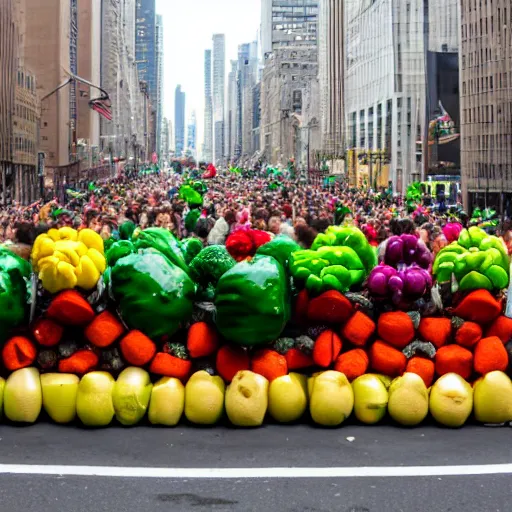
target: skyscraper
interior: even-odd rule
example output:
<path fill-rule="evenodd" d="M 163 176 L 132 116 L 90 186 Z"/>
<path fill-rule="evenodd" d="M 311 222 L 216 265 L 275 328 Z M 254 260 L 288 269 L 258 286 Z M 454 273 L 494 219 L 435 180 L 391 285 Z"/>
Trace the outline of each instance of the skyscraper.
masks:
<path fill-rule="evenodd" d="M 214 135 L 214 160 L 216 164 L 222 163 L 225 157 L 224 136 L 225 102 L 225 34 L 213 34 L 213 113 Z"/>
<path fill-rule="evenodd" d="M 101 85 L 108 92 L 112 102 L 112 121 L 102 118 L 100 124 L 101 143 L 100 149 L 105 154 L 111 151 L 114 156 L 134 161 L 138 158 L 138 147 L 146 147 L 144 103 L 144 96 L 141 91 L 137 67 L 134 64 L 136 60 L 136 0 L 124 0 L 123 4 L 110 2 L 101 2 Z"/>
<path fill-rule="evenodd" d="M 156 112 L 158 103 L 157 67 L 156 28 L 156 23 L 155 0 L 137 0 L 136 7 L 136 62 L 140 80 L 147 83 L 148 91 L 152 109 Z M 149 133 L 149 139 L 154 138 Z M 154 147 L 149 150 L 154 151 Z"/>
<path fill-rule="evenodd" d="M 196 114 L 193 110 L 187 126 L 187 152 L 192 156 L 196 157 L 197 141 L 197 129 Z"/>
<path fill-rule="evenodd" d="M 315 45 L 317 40 L 318 8 L 318 0 L 262 0 L 262 13 L 261 28 L 262 52 L 263 56 L 283 46 L 306 46 Z M 338 0 L 338 4 L 342 1 Z"/>
<path fill-rule="evenodd" d="M 228 86 L 227 107 L 226 130 L 226 156 L 229 162 L 235 158 L 235 152 L 237 133 L 237 104 L 238 106 L 237 97 L 238 88 L 237 85 L 237 74 L 238 60 L 232 60 L 230 72 L 228 74 Z"/>
<path fill-rule="evenodd" d="M 424 0 L 412 0 L 408 3 L 401 0 L 377 0 L 365 10 L 361 9 L 357 0 L 346 0 L 345 7 L 346 58 L 345 75 L 345 97 L 347 128 L 347 145 L 351 152 L 348 160 L 355 163 L 348 171 L 352 183 L 359 185 L 366 183 L 382 185 L 392 181 L 395 192 L 404 194 L 409 183 L 420 179 L 422 164 L 422 151 L 417 141 L 421 139 L 426 116 L 425 19 L 423 7 Z M 356 154 L 364 154 L 369 152 L 373 155 L 360 167 Z M 375 162 L 373 156 L 378 151 L 385 152 L 385 158 Z M 409 27 L 405 32 L 400 29 L 404 26 Z"/>
<path fill-rule="evenodd" d="M 177 157 L 181 157 L 183 155 L 185 147 L 185 93 L 181 89 L 181 85 L 177 85 L 175 92 L 175 124 L 174 122 L 175 129 L 175 153 Z"/>
<path fill-rule="evenodd" d="M 512 195 L 512 9 L 510 0 L 495 0 L 491 2 L 473 2 L 462 0 L 460 4 L 461 14 L 460 80 L 461 144 L 462 176 L 464 203 L 467 210 L 477 205 L 491 205 L 498 210 L 501 206 L 510 215 Z"/>
<path fill-rule="evenodd" d="M 163 71 L 164 73 L 163 62 L 164 58 L 163 51 L 164 46 L 163 43 L 164 36 L 163 35 L 163 19 L 162 15 L 156 15 L 156 65 L 157 77 L 156 81 L 157 91 L 157 102 L 156 107 L 157 113 L 156 117 L 157 121 L 156 130 L 156 143 L 157 151 L 160 151 L 161 143 L 162 121 L 163 97 Z"/>
<path fill-rule="evenodd" d="M 205 91 L 204 124 L 204 134 L 203 153 L 202 158 L 207 162 L 213 162 L 213 116 L 212 83 L 212 51 L 208 49 L 205 50 L 204 65 L 204 87 Z"/>
<path fill-rule="evenodd" d="M 318 56 L 320 89 L 321 97 L 320 102 L 322 147 L 328 154 L 341 156 L 345 148 L 343 143 L 344 135 L 344 15 L 344 4 L 339 0 L 320 0 L 319 11 L 319 27 Z"/>
<path fill-rule="evenodd" d="M 260 31 L 261 49 L 261 53 L 263 61 L 265 60 L 267 54 L 272 53 L 272 6 L 273 0 L 261 0 L 261 26 Z"/>

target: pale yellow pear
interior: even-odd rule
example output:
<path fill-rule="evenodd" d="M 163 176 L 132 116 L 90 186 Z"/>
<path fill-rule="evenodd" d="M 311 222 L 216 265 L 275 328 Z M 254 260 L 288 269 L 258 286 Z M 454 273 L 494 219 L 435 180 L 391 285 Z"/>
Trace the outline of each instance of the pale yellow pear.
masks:
<path fill-rule="evenodd" d="M 308 391 L 307 378 L 303 375 L 293 372 L 288 375 L 282 376 L 275 379 L 270 383 L 269 390 L 269 402 L 268 407 L 270 415 L 277 421 L 281 423 L 287 423 L 295 421 L 302 417 L 307 407 L 308 399 Z"/>
<path fill-rule="evenodd" d="M 110 424 L 115 414 L 112 397 L 115 380 L 110 373 L 102 371 L 95 371 L 87 374 L 82 377 L 79 384 L 77 396 L 77 414 L 82 423 L 86 426 L 93 427 L 104 427 Z"/>
<path fill-rule="evenodd" d="M 415 426 L 421 423 L 427 415 L 429 410 L 429 398 L 426 386 L 422 378 L 418 375 L 414 373 L 404 373 L 404 375 L 393 380 L 389 390 L 388 411 L 391 417 L 398 423 L 405 426 Z"/>
<path fill-rule="evenodd" d="M 323 372 L 315 377 L 309 385 L 310 392 L 310 411 L 313 421 L 319 425 L 328 426 L 335 426 L 339 425 L 349 417 L 352 412 L 354 404 L 354 395 L 353 390 L 347 378 L 343 373 L 331 370 Z"/>
<path fill-rule="evenodd" d="M 4 411 L 5 415 L 10 421 L 24 423 L 34 423 L 37 419 L 40 413 L 42 406 L 42 395 L 39 371 L 35 368 L 30 367 L 14 371 L 8 378 L 5 384 L 4 393 Z"/>
<path fill-rule="evenodd" d="M 154 384 L 152 391 L 148 414 L 149 421 L 155 425 L 176 426 L 179 422 L 184 411 L 185 393 L 185 389 L 180 380 L 170 377 L 163 377 Z"/>
<path fill-rule="evenodd" d="M 118 377 L 113 388 L 112 399 L 116 417 L 121 424 L 127 426 L 131 426 L 136 424 L 142 420 L 148 408 L 150 400 L 152 388 L 151 380 L 148 372 L 138 367 L 128 367 L 121 372 Z"/>
<path fill-rule="evenodd" d="M 76 407 L 78 388 L 80 380 L 76 375 L 72 374 L 46 373 L 40 376 L 42 392 L 43 407 L 53 421 L 60 424 L 64 424 L 72 422 L 76 416 Z"/>
<path fill-rule="evenodd" d="M 379 375 L 371 374 L 366 374 L 359 377 L 352 382 L 352 386 L 354 393 L 354 413 L 357 419 L 363 423 L 368 424 L 375 424 L 381 421 L 386 414 L 389 395 L 386 386 Z"/>
<path fill-rule="evenodd" d="M 429 409 L 432 416 L 437 422 L 444 426 L 455 428 L 463 426 L 471 414 L 473 407 L 473 390 L 469 383 L 463 379 L 460 375 L 453 373 L 449 373 L 440 377 L 431 388 L 430 393 Z"/>
<path fill-rule="evenodd" d="M 207 372 L 202 370 L 193 374 L 188 381 L 185 387 L 185 415 L 190 422 L 202 425 L 213 425 L 219 421 L 223 413 L 224 407 L 225 385 L 221 377 L 211 375 Z"/>
<path fill-rule="evenodd" d="M 244 370 L 237 373 L 227 388 L 225 398 L 225 404 L 226 412 L 231 423 L 236 426 L 247 427 L 256 427 L 262 425 L 267 410 L 268 402 L 268 389 L 269 385 L 268 380 L 264 377 L 248 370 Z"/>
<path fill-rule="evenodd" d="M 493 371 L 478 379 L 474 386 L 474 393 L 473 400 L 475 417 L 478 422 L 490 424 L 499 424 L 505 422 L 512 421 L 512 382 L 508 376 L 504 373 L 499 371 Z"/>
<path fill-rule="evenodd" d="M 4 393 L 6 381 L 3 377 L 0 377 L 0 419 L 3 415 Z"/>

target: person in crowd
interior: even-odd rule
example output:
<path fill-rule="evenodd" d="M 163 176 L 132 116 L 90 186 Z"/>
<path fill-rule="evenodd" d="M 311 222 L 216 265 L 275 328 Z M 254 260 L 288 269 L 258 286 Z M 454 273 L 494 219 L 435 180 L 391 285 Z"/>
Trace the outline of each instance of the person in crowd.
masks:
<path fill-rule="evenodd" d="M 236 223 L 236 215 L 234 211 L 229 208 L 216 222 L 214 226 L 211 230 L 208 236 L 208 245 L 224 245 L 227 237 L 231 231 L 231 227 Z"/>

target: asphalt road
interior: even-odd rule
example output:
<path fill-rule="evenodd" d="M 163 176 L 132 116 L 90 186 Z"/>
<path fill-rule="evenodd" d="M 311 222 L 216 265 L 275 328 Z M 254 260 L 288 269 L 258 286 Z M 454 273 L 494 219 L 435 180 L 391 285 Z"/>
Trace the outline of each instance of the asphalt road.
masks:
<path fill-rule="evenodd" d="M 101 430 L 90 430 L 39 423 L 29 427 L 0 426 L 0 510 L 31 512 L 55 511 L 86 512 L 143 510 L 148 511 L 219 511 L 348 512 L 504 512 L 510 510 L 510 474 L 473 475 L 465 473 L 464 467 L 512 463 L 512 429 L 469 426 L 455 432 L 429 425 L 413 429 L 401 429 L 391 425 L 372 427 L 351 425 L 331 430 L 305 425 L 282 426 L 268 425 L 260 429 L 238 430 L 223 426 L 203 429 L 186 426 L 170 429 L 141 426 L 129 429 L 115 426 Z M 386 468 L 411 467 L 411 476 L 363 476 L 339 478 L 254 478 L 234 473 L 233 478 L 157 478 L 106 476 L 61 476 L 56 469 L 52 475 L 28 474 L 9 474 L 5 468 L 7 464 L 37 472 L 48 465 L 75 466 L 119 468 L 204 468 L 280 468 L 295 467 L 306 468 L 382 468 L 382 475 L 386 474 Z M 463 466 L 459 476 L 414 476 L 416 466 Z"/>

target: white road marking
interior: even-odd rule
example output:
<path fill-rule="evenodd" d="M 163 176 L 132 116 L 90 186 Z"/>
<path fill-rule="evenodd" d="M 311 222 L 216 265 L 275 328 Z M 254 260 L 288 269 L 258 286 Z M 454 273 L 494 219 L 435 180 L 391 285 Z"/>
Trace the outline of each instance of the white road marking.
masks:
<path fill-rule="evenodd" d="M 96 466 L 48 465 L 0 464 L 0 474 L 7 475 L 42 475 L 65 476 L 94 476 L 124 478 L 196 479 L 247 479 L 270 478 L 368 478 L 413 477 L 455 476 L 512 474 L 512 464 L 464 465 L 440 466 L 412 466 L 378 467 L 283 467 L 257 468 L 179 468 Z"/>

